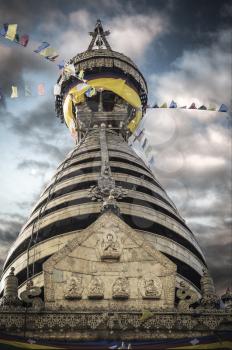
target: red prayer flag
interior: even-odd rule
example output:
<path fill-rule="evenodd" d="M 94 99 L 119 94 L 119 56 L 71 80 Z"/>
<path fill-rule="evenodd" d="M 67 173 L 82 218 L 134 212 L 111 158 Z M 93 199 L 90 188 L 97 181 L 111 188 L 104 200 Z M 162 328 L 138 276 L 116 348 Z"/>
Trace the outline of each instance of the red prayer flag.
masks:
<path fill-rule="evenodd" d="M 38 83 L 37 92 L 38 90 L 38 95 L 43 96 L 45 95 L 45 89 L 44 84 L 40 83 L 39 85 Z"/>
<path fill-rule="evenodd" d="M 193 102 L 189 108 L 190 109 L 197 109 L 195 103 Z"/>
<path fill-rule="evenodd" d="M 19 41 L 19 45 L 20 44 L 25 47 L 27 46 L 29 39 L 29 35 L 25 34 L 21 36 Z"/>

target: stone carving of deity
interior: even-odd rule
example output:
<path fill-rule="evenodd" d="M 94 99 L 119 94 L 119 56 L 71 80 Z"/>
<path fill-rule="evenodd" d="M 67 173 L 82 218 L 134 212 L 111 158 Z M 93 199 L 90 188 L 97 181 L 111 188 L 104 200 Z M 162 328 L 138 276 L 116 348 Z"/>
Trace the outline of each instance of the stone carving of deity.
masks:
<path fill-rule="evenodd" d="M 120 277 L 115 280 L 115 281 L 112 288 L 112 294 L 114 299 L 128 299 L 129 297 L 129 283 L 127 278 Z"/>
<path fill-rule="evenodd" d="M 143 284 L 143 292 L 142 290 L 143 298 L 146 299 L 159 299 L 161 296 L 162 288 L 162 284 L 159 278 L 157 277 L 152 277 L 150 278 L 144 279 Z"/>
<path fill-rule="evenodd" d="M 109 259 L 114 259 L 118 260 L 120 257 L 120 252 L 121 248 L 119 243 L 114 233 L 113 232 L 109 232 L 105 234 L 103 239 L 102 239 L 100 248 L 101 252 L 101 256 L 102 260 Z"/>
<path fill-rule="evenodd" d="M 104 298 L 104 286 L 102 280 L 98 277 L 93 277 L 89 285 L 88 290 L 88 298 L 91 299 L 100 299 Z"/>
<path fill-rule="evenodd" d="M 82 281 L 80 277 L 78 278 L 74 277 L 70 277 L 67 283 L 65 290 L 65 296 L 64 294 L 65 299 L 73 300 L 76 299 L 81 299 L 82 295 L 83 288 L 82 285 Z"/>

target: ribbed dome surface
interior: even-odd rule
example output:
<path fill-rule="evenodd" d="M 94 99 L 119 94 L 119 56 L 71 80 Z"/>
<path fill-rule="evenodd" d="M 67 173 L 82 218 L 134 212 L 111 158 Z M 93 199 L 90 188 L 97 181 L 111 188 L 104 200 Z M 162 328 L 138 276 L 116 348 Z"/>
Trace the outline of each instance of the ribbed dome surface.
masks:
<path fill-rule="evenodd" d="M 70 153 L 62 164 L 58 167 L 57 172 L 41 195 L 30 216 L 10 250 L 5 264 L 2 282 L 9 271 L 11 266 L 15 266 L 15 272 L 19 279 L 19 283 L 22 287 L 27 278 L 27 263 L 29 262 L 29 273 L 34 272 L 34 278 L 37 284 L 43 286 L 42 263 L 58 250 L 79 231 L 87 227 L 101 215 L 101 203 L 90 199 L 89 188 L 96 184 L 101 172 L 101 159 L 100 130 L 96 129 L 89 132 L 85 140 Z M 122 220 L 146 237 L 159 250 L 177 265 L 177 271 L 179 279 L 185 279 L 195 288 L 199 290 L 200 286 L 200 277 L 205 264 L 204 256 L 197 242 L 192 233 L 178 213 L 177 209 L 151 171 L 128 145 L 121 136 L 111 130 L 106 130 L 106 140 L 112 177 L 117 185 L 128 190 L 127 195 L 118 201 Z"/>

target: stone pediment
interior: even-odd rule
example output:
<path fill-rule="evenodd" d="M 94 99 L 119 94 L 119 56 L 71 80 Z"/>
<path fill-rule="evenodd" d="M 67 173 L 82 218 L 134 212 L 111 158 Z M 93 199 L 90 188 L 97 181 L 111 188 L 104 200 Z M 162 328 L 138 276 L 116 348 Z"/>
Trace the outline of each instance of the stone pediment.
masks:
<path fill-rule="evenodd" d="M 62 249 L 47 260 L 43 265 L 45 302 L 46 307 L 83 310 L 118 310 L 127 308 L 128 310 L 157 309 L 169 309 L 174 307 L 176 269 L 176 265 L 156 249 L 144 238 L 143 234 L 134 230 L 113 213 L 107 212 L 102 215 L 90 226 L 77 234 L 75 238 L 67 243 Z"/>

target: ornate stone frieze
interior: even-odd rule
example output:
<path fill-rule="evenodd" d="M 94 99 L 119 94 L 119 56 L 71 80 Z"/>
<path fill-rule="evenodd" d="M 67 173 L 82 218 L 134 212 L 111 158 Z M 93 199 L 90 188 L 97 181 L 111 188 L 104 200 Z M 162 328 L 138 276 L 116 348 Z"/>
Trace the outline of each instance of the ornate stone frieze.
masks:
<path fill-rule="evenodd" d="M 119 312 L 121 313 L 99 312 L 90 312 L 86 313 L 76 312 L 32 312 L 28 309 L 25 317 L 25 311 L 14 313 L 2 311 L 0 321 L 0 331 L 10 331 L 16 334 L 22 334 L 30 332 L 40 338 L 50 337 L 51 332 L 59 332 L 59 338 L 66 337 L 76 331 L 76 338 L 79 339 L 86 337 L 90 338 L 97 337 L 101 331 L 108 337 L 118 331 L 123 331 L 124 338 L 137 337 L 143 339 L 153 339 L 160 338 L 160 332 L 164 330 L 167 338 L 180 337 L 197 336 L 204 335 L 213 331 L 219 330 L 232 330 L 232 315 L 223 311 L 214 314 L 185 312 L 186 313 L 155 313 L 146 320 L 141 320 L 141 313 Z M 95 329 L 98 333 L 92 333 Z M 65 334 L 61 335 L 64 330 Z M 133 330 L 133 334 L 129 333 Z"/>

